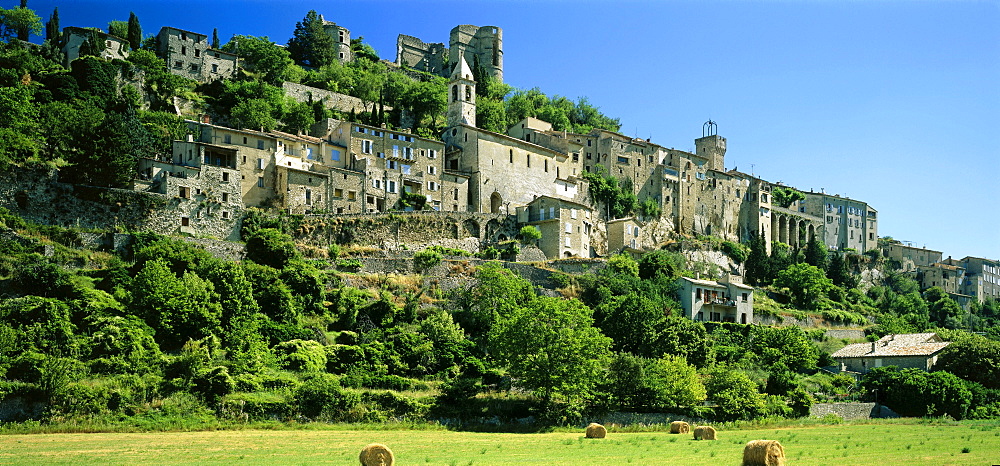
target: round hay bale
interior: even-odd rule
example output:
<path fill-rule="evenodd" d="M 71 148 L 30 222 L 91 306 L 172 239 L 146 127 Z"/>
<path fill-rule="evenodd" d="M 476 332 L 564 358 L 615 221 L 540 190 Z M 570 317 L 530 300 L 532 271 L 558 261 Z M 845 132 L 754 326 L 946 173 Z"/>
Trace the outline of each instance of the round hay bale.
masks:
<path fill-rule="evenodd" d="M 605 438 L 607 433 L 607 429 L 603 425 L 596 423 L 592 423 L 587 426 L 586 431 L 586 438 Z"/>
<path fill-rule="evenodd" d="M 768 440 L 752 440 L 745 445 L 742 466 L 783 466 L 785 463 L 785 459 L 783 447 L 778 441 Z"/>
<path fill-rule="evenodd" d="M 695 440 L 716 440 L 716 431 L 713 427 L 709 426 L 699 426 L 694 429 L 693 435 Z"/>
<path fill-rule="evenodd" d="M 670 433 L 673 434 L 690 433 L 690 426 L 687 422 L 681 421 L 673 421 L 670 425 Z"/>
<path fill-rule="evenodd" d="M 362 466 L 392 466 L 394 463 L 394 457 L 392 451 L 385 445 L 376 443 L 372 443 L 364 447 L 359 455 L 359 459 Z"/>

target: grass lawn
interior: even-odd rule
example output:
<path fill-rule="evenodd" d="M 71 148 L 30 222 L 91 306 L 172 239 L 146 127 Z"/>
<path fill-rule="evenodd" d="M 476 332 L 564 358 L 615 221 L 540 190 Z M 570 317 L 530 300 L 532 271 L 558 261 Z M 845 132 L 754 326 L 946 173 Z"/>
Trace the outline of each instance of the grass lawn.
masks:
<path fill-rule="evenodd" d="M 660 432 L 634 433 L 609 433 L 606 439 L 585 439 L 581 431 L 532 434 L 479 433 L 424 430 L 363 431 L 359 430 L 259 430 L 157 433 L 121 433 L 0 435 L 0 464 L 312 464 L 317 463 L 355 465 L 362 446 L 372 442 L 386 443 L 393 451 L 398 465 L 508 465 L 512 464 L 577 465 L 668 464 L 739 465 L 745 441 L 756 439 L 773 439 L 783 443 L 789 465 L 919 465 L 1000 464 L 1000 422 L 937 424 L 915 421 L 911 422 L 719 431 L 717 441 L 693 441 L 690 435 L 676 435 Z"/>

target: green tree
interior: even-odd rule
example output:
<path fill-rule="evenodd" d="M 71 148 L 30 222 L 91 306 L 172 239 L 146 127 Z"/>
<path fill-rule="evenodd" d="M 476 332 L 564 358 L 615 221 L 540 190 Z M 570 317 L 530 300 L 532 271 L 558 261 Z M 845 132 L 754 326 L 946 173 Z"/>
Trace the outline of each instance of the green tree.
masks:
<path fill-rule="evenodd" d="M 739 371 L 720 366 L 709 372 L 709 376 L 705 386 L 709 399 L 717 403 L 715 414 L 716 419 L 729 421 L 741 419 L 747 420 L 755 418 L 763 414 L 765 408 L 763 395 L 757 391 L 757 385 L 745 374 Z"/>
<path fill-rule="evenodd" d="M 297 64 L 317 68 L 331 63 L 337 59 L 334 38 L 324 30 L 322 21 L 316 11 L 310 10 L 306 15 L 303 20 L 297 23 L 292 37 L 288 42 L 287 47 L 291 57 Z"/>
<path fill-rule="evenodd" d="M 220 47 L 220 43 L 218 35 L 218 30 L 217 28 L 213 28 L 212 40 L 211 44 L 211 48 L 215 49 L 219 49 Z"/>
<path fill-rule="evenodd" d="M 447 88 L 446 81 L 442 78 L 432 78 L 431 80 L 418 82 L 409 87 L 407 94 L 403 98 L 404 105 L 409 108 L 412 113 L 414 123 L 413 132 L 420 128 L 421 123 L 425 117 L 430 117 L 434 126 L 437 115 L 443 114 L 447 107 Z"/>
<path fill-rule="evenodd" d="M 965 314 L 961 307 L 940 287 L 931 287 L 924 292 L 924 298 L 928 303 L 928 310 L 930 321 L 941 327 L 951 329 L 958 328 L 963 326 L 960 318 Z"/>
<path fill-rule="evenodd" d="M 157 342 L 166 350 L 177 350 L 189 339 L 198 340 L 220 332 L 221 308 L 214 298 L 214 288 L 212 284 L 202 279 L 192 272 L 185 272 L 180 279 L 171 272 L 166 261 L 157 259 L 147 262 L 136 276 L 130 294 L 130 308 L 134 314 L 142 317 L 147 324 L 154 329 Z"/>
<path fill-rule="evenodd" d="M 257 371 L 265 364 L 266 347 L 260 332 L 260 308 L 253 295 L 253 287 L 240 263 L 224 261 L 219 261 L 211 264 L 203 274 L 212 282 L 221 309 L 220 322 L 221 330 L 219 335 L 228 351 L 228 358 L 234 362 L 234 368 L 237 373 Z"/>
<path fill-rule="evenodd" d="M 59 20 L 58 7 L 55 7 L 49 19 L 45 25 L 46 40 L 51 43 L 55 43 L 60 38 L 61 32 L 60 24 Z"/>
<path fill-rule="evenodd" d="M 42 30 L 42 24 L 41 19 L 33 10 L 22 7 L 17 7 L 8 9 L 0 8 L 0 39 L 5 39 L 8 41 L 13 38 L 16 38 L 23 41 L 28 41 L 30 35 L 39 35 Z"/>
<path fill-rule="evenodd" d="M 539 297 L 523 307 L 516 307 L 510 315 L 502 316 L 493 327 L 489 335 L 490 347 L 495 357 L 506 364 L 520 385 L 534 392 L 547 404 L 554 396 L 572 400 L 587 396 L 608 362 L 611 341 L 593 326 L 592 311 L 578 301 L 544 297 Z"/>
<path fill-rule="evenodd" d="M 272 114 L 273 110 L 267 101 L 260 99 L 249 99 L 234 106 L 231 111 L 232 124 L 238 128 L 246 128 L 263 131 L 270 131 L 275 129 L 277 125 L 277 121 Z"/>
<path fill-rule="evenodd" d="M 835 285 L 848 289 L 853 288 L 857 286 L 857 279 L 848 271 L 847 262 L 841 253 L 837 252 L 832 254 L 827 271 L 828 277 L 832 280 Z"/>
<path fill-rule="evenodd" d="M 311 126 L 316 122 L 313 109 L 311 105 L 305 102 L 297 102 L 289 98 L 285 105 L 285 112 L 282 119 L 285 125 L 286 131 L 295 134 L 302 132 L 308 132 Z"/>
<path fill-rule="evenodd" d="M 364 41 L 364 36 L 359 36 L 350 40 L 350 45 L 351 53 L 355 59 L 362 59 L 373 62 L 378 62 L 380 59 L 377 53 L 373 47 Z"/>
<path fill-rule="evenodd" d="M 526 225 L 521 228 L 518 236 L 522 244 L 528 245 L 529 244 L 535 244 L 542 236 L 542 234 L 538 228 L 532 225 Z"/>
<path fill-rule="evenodd" d="M 0 87 L 0 167 L 4 167 L 10 164 L 18 164 L 36 155 L 40 147 L 40 136 L 37 132 L 37 128 L 39 116 L 37 105 L 33 102 L 31 87 L 20 85 L 12 87 Z"/>
<path fill-rule="evenodd" d="M 114 20 L 109 22 L 108 27 L 108 34 L 119 38 L 127 40 L 128 36 L 128 22 L 124 21 Z"/>
<path fill-rule="evenodd" d="M 792 188 L 777 186 L 772 191 L 772 199 L 774 204 L 784 208 L 788 208 L 795 202 L 805 200 L 805 194 Z"/>
<path fill-rule="evenodd" d="M 134 12 L 130 12 L 127 28 L 126 37 L 129 43 L 131 50 L 140 50 L 142 39 L 142 31 L 140 23 Z"/>
<path fill-rule="evenodd" d="M 657 277 L 662 277 L 672 280 L 678 278 L 685 269 L 685 259 L 683 255 L 662 250 L 655 250 L 643 254 L 638 263 L 638 277 L 648 280 Z"/>
<path fill-rule="evenodd" d="M 812 265 L 802 263 L 792 265 L 778 274 L 775 285 L 789 289 L 794 303 L 802 309 L 814 309 L 819 300 L 827 295 L 830 290 L 834 286 L 832 281 L 826 277 L 823 271 Z"/>
<path fill-rule="evenodd" d="M 625 274 L 634 277 L 639 277 L 639 267 L 638 263 L 626 254 L 617 254 L 608 259 L 607 263 L 607 267 L 611 272 Z"/>
<path fill-rule="evenodd" d="M 815 266 L 823 271 L 827 271 L 828 261 L 828 253 L 825 244 L 821 241 L 817 240 L 815 234 L 811 234 L 807 243 L 805 254 L 805 259 L 806 263 Z"/>
<path fill-rule="evenodd" d="M 290 57 L 288 50 L 270 41 L 267 36 L 260 37 L 240 35 L 235 35 L 230 41 L 223 46 L 222 50 L 239 55 L 241 63 L 246 70 L 253 73 L 265 82 L 271 84 L 278 84 L 293 77 L 297 72 L 301 71 Z"/>
<path fill-rule="evenodd" d="M 688 408 L 701 404 L 706 398 L 706 389 L 695 367 L 689 364 L 683 357 L 667 354 L 657 360 L 652 361 L 648 369 L 650 375 L 652 392 L 652 398 L 655 407 L 659 409 Z"/>
<path fill-rule="evenodd" d="M 966 380 L 979 383 L 990 389 L 1000 389 L 1000 343 L 978 335 L 965 339 L 951 342 L 941 353 L 936 368 L 953 374 Z"/>
<path fill-rule="evenodd" d="M 771 268 L 770 257 L 767 252 L 766 247 L 766 242 L 763 234 L 753 233 L 749 241 L 749 255 L 746 262 L 746 278 L 749 283 L 755 285 L 765 285 L 770 283 L 771 279 Z"/>
<path fill-rule="evenodd" d="M 814 370 L 818 360 L 818 351 L 801 328 L 797 327 L 775 327 L 751 326 L 748 348 L 752 353 L 757 355 L 761 364 L 768 369 L 783 367 L 793 371 L 802 372 Z"/>
<path fill-rule="evenodd" d="M 536 297 L 531 283 L 495 262 L 489 262 L 476 269 L 476 286 L 470 287 L 462 292 L 458 300 L 461 310 L 456 313 L 456 321 L 473 337 L 487 334 L 498 318 L 510 316 L 520 307 L 528 304 Z"/>
<path fill-rule="evenodd" d="M 246 240 L 246 258 L 251 261 L 277 269 L 282 269 L 291 261 L 299 258 L 300 254 L 296 248 L 291 236 L 271 228 L 263 228 L 251 234 Z"/>

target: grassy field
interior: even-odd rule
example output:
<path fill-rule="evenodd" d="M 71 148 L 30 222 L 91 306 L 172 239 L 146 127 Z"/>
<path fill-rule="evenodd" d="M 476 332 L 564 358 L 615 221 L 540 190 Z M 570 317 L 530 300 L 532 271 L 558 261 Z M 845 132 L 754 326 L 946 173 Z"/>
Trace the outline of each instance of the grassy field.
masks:
<path fill-rule="evenodd" d="M 689 435 L 673 435 L 661 432 L 633 433 L 609 433 L 606 439 L 584 439 L 581 431 L 532 434 L 480 433 L 425 430 L 356 431 L 352 430 L 255 430 L 163 433 L 120 433 L 0 435 L 0 464 L 333 464 L 354 465 L 361 447 L 373 441 L 390 445 L 399 465 L 507 465 L 514 464 L 581 465 L 663 464 L 740 465 L 744 442 L 754 439 L 773 439 L 783 443 L 789 465 L 893 465 L 981 465 L 1000 464 L 1000 423 L 943 423 L 938 425 L 917 421 L 913 423 L 891 423 L 720 431 L 718 441 L 693 441 Z"/>

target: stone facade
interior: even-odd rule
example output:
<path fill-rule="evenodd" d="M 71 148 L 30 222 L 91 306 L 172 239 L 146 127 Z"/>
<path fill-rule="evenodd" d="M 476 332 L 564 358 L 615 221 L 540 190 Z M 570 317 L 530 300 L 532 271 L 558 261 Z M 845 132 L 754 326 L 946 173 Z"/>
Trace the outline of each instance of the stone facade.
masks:
<path fill-rule="evenodd" d="M 962 267 L 941 263 L 935 263 L 928 266 L 917 266 L 916 277 L 922 289 L 934 287 L 939 287 L 949 294 L 960 294 L 964 291 L 962 286 L 965 281 L 965 269 Z"/>
<path fill-rule="evenodd" d="M 201 199 L 194 194 L 189 199 L 179 196 L 179 184 L 182 180 L 177 180 L 178 195 L 73 185 L 58 182 L 57 173 L 13 168 L 0 173 L 0 206 L 7 208 L 24 219 L 40 224 L 109 230 L 128 230 L 147 231 L 167 235 L 187 234 L 230 240 L 238 240 L 242 216 L 242 206 L 234 205 L 229 218 L 223 218 L 221 208 L 206 191 Z M 185 216 L 190 220 L 188 226 L 182 229 Z M 212 170 L 213 176 L 220 175 L 222 170 Z M 197 212 L 203 212 L 199 221 Z M 207 182 L 206 175 L 201 178 Z"/>
<path fill-rule="evenodd" d="M 915 368 L 927 371 L 932 370 L 937 361 L 938 355 L 950 342 L 944 342 L 936 333 L 923 333 L 921 334 L 893 334 L 885 336 L 874 342 L 848 345 L 832 354 L 831 357 L 840 364 L 841 370 L 863 374 L 876 367 L 895 366 L 902 368 Z"/>
<path fill-rule="evenodd" d="M 346 113 L 354 112 L 359 114 L 369 110 L 361 99 L 351 96 L 317 88 L 287 81 L 282 84 L 285 94 L 299 102 L 304 102 L 308 103 L 320 101 L 324 107 Z M 386 112 L 393 108 L 391 107 L 385 107 Z"/>
<path fill-rule="evenodd" d="M 519 223 L 536 226 L 541 232 L 541 237 L 538 241 L 538 245 L 548 258 L 564 258 L 579 257 L 588 258 L 592 256 L 591 245 L 591 233 L 593 228 L 592 211 L 587 205 L 577 203 L 549 196 L 540 196 L 525 206 L 517 208 L 517 218 Z"/>
<path fill-rule="evenodd" d="M 397 39 L 397 49 L 396 64 L 447 77 L 463 56 L 473 68 L 478 64 L 486 73 L 499 81 L 503 81 L 502 29 L 494 26 L 459 25 L 451 30 L 448 49 L 441 43 L 427 43 L 413 36 L 400 34 Z"/>
<path fill-rule="evenodd" d="M 337 59 L 342 63 L 353 61 L 353 54 L 351 50 L 351 36 L 349 30 L 330 21 L 328 21 L 320 14 L 320 20 L 322 21 L 324 31 L 333 38 L 335 44 L 334 46 Z"/>
<path fill-rule="evenodd" d="M 641 235 L 642 229 L 638 220 L 634 217 L 611 220 L 606 223 L 607 237 L 607 246 L 609 254 L 626 249 L 639 250 L 641 243 Z"/>
<path fill-rule="evenodd" d="M 166 61 L 167 68 L 171 73 L 201 82 L 208 82 L 223 78 L 232 78 L 235 74 L 239 63 L 236 55 L 216 49 L 211 48 L 206 35 L 170 27 L 162 27 L 157 36 L 158 55 Z"/>
<path fill-rule="evenodd" d="M 61 48 L 64 58 L 63 66 L 69 68 L 71 62 L 79 57 L 79 50 L 81 45 L 95 34 L 104 42 L 104 49 L 100 56 L 106 60 L 119 59 L 124 59 L 128 57 L 129 45 L 127 40 L 102 32 L 96 31 L 92 29 L 76 27 L 67 27 L 62 30 Z"/>
<path fill-rule="evenodd" d="M 960 260 L 948 259 L 944 261 L 945 264 L 960 267 L 966 272 L 959 293 L 974 297 L 981 303 L 988 299 L 1000 300 L 1000 261 L 968 256 Z"/>
<path fill-rule="evenodd" d="M 823 193 L 805 192 L 806 199 L 793 205 L 800 212 L 822 219 L 822 235 L 816 236 L 829 247 L 840 250 L 851 249 L 861 253 L 878 248 L 877 211 L 865 202 L 834 195 Z"/>
<path fill-rule="evenodd" d="M 678 292 L 681 305 L 686 317 L 698 321 L 729 322 L 736 322 L 746 324 L 754 322 L 753 306 L 753 287 L 743 284 L 740 277 L 729 274 L 724 274 L 721 281 L 704 280 L 682 277 L 677 280 L 680 288 Z"/>
<path fill-rule="evenodd" d="M 898 262 L 900 270 L 904 272 L 915 272 L 918 266 L 929 266 L 932 264 L 941 262 L 942 258 L 942 252 L 924 248 L 920 248 L 896 241 L 885 244 L 881 246 L 882 255 L 888 259 Z"/>

